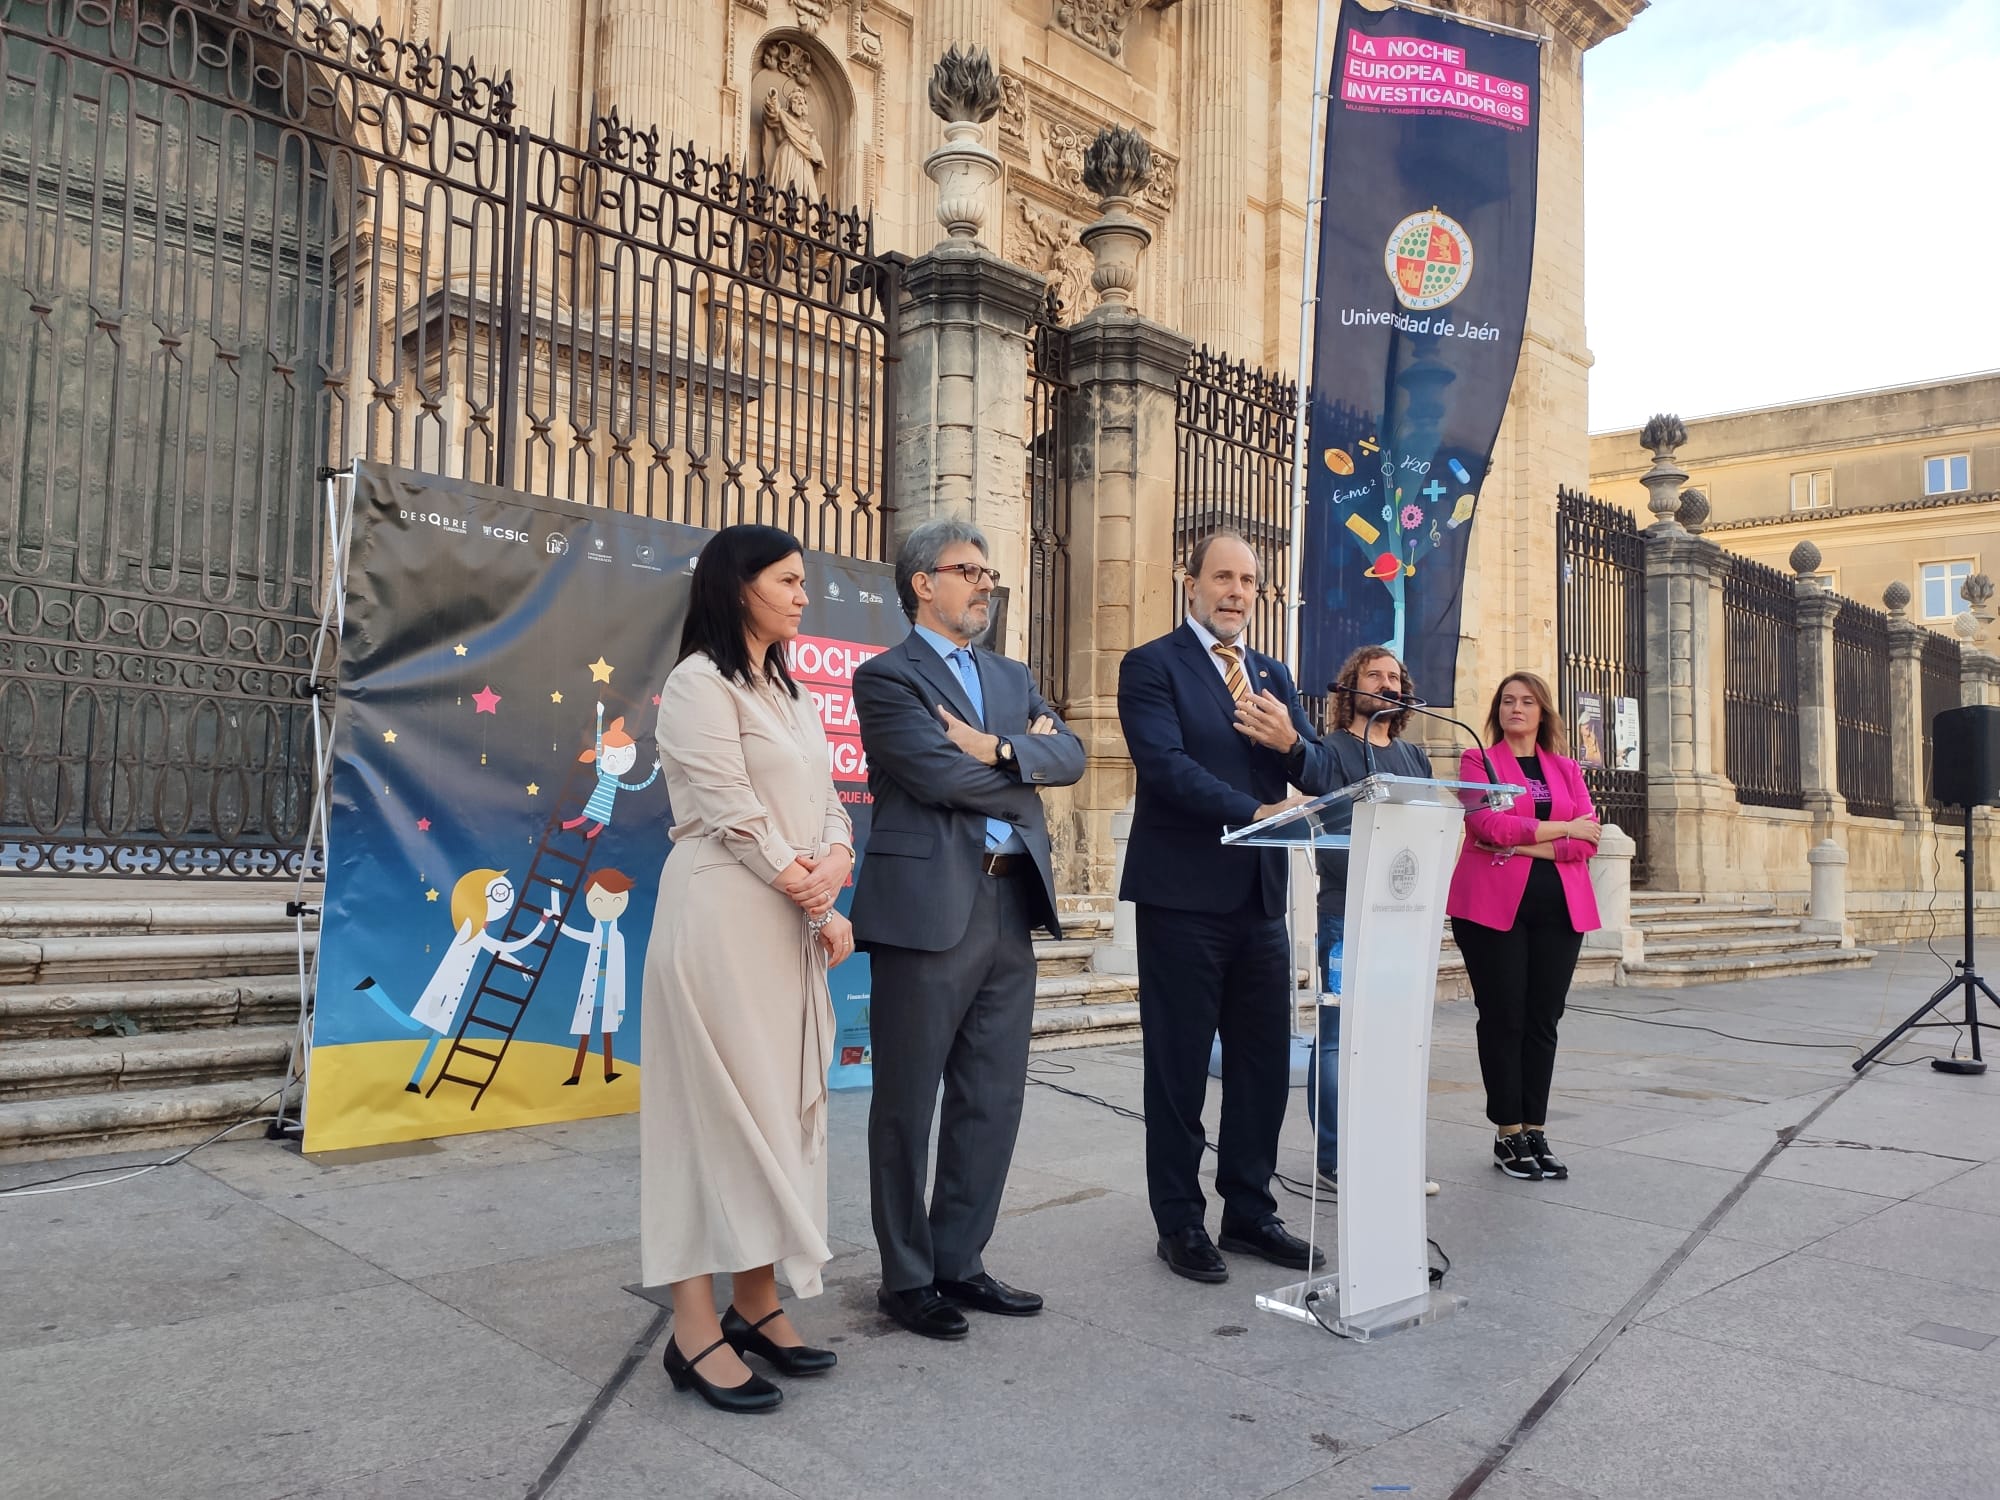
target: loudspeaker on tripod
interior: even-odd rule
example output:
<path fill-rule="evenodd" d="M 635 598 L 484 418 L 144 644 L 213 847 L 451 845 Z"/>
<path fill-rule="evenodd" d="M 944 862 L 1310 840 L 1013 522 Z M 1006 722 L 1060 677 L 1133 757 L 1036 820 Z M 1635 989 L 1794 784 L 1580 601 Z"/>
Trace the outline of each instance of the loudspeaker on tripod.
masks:
<path fill-rule="evenodd" d="M 1969 705 L 1936 714 L 1932 726 L 1932 795 L 1946 807 L 2000 806 L 2000 705 Z"/>

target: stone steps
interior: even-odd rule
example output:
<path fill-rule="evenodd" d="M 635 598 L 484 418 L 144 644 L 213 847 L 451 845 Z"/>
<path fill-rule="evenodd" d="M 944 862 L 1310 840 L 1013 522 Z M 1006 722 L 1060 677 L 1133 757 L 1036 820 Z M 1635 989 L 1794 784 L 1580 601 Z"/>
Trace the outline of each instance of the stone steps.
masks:
<path fill-rule="evenodd" d="M 1873 950 L 1835 947 L 1697 959 L 1648 959 L 1625 967 L 1625 983 L 1635 987 L 1674 988 L 1713 983 L 1791 976 L 1867 967 L 1875 957 Z"/>
<path fill-rule="evenodd" d="M 0 985 L 118 982 L 141 978 L 148 980 L 207 979 L 225 975 L 258 975 L 289 969 L 296 972 L 300 939 L 287 921 L 283 931 L 230 929 L 204 932 L 144 932 L 43 937 L 36 939 L 0 939 Z M 304 935 L 308 956 L 316 949 L 318 934 L 310 931 Z"/>
<path fill-rule="evenodd" d="M 270 1097 L 285 1086 L 282 1067 L 273 1072 L 176 1087 L 149 1088 L 0 1100 L 0 1163 L 101 1152 L 108 1149 L 138 1150 L 201 1139 L 235 1121 L 276 1110 L 278 1101 Z M 249 1138 L 258 1127 L 245 1127 L 243 1134 Z"/>
<path fill-rule="evenodd" d="M 22 1040 L 76 1036 L 92 1029 L 94 1023 L 124 1017 L 145 1032 L 285 1023 L 295 1020 L 299 1005 L 298 980 L 294 973 L 237 976 L 218 980 L 167 980 L 101 985 L 27 985 L 0 987 L 0 1048 Z"/>
<path fill-rule="evenodd" d="M 45 938 L 163 933 L 260 932 L 280 928 L 291 931 L 295 923 L 286 914 L 286 903 L 291 897 L 289 887 L 284 895 L 243 900 L 227 899 L 202 900 L 192 899 L 138 900 L 119 897 L 101 900 L 74 898 L 55 900 L 0 901 L 0 939 L 33 941 Z"/>
<path fill-rule="evenodd" d="M 1655 936 L 1671 939 L 1686 934 L 1749 933 L 1763 931 L 1797 931 L 1799 918 L 1790 916 L 1758 914 L 1759 915 L 1660 920 L 1649 917 L 1635 917 L 1634 924 L 1646 935 L 1649 946 Z"/>
<path fill-rule="evenodd" d="M 1650 931 L 1646 934 L 1645 951 L 1647 959 L 1685 959 L 1712 956 L 1719 958 L 1753 954 L 1803 952 L 1840 948 L 1839 939 L 1830 935 L 1806 934 L 1799 931 L 1795 921 L 1782 929 L 1750 934 L 1717 933 L 1657 942 Z"/>
<path fill-rule="evenodd" d="M 14 1042 L 0 1050 L 0 1099 L 8 1102 L 48 1097 L 142 1090 L 159 1090 L 283 1074 L 296 1031 L 292 1025 L 234 1025 L 122 1036 L 85 1036 Z"/>

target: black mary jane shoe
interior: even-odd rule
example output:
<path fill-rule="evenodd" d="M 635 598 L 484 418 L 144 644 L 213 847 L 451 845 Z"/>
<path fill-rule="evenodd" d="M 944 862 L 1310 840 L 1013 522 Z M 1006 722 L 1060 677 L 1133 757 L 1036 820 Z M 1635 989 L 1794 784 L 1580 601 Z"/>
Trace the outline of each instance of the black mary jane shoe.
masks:
<path fill-rule="evenodd" d="M 753 1372 L 745 1382 L 733 1387 L 719 1387 L 700 1375 L 695 1367 L 705 1358 L 730 1342 L 725 1335 L 689 1359 L 670 1338 L 663 1355 L 663 1365 L 675 1390 L 693 1390 L 712 1406 L 721 1411 L 736 1413 L 764 1412 L 777 1408 L 783 1400 L 783 1392 L 769 1381 Z"/>
<path fill-rule="evenodd" d="M 753 1324 L 747 1321 L 731 1304 L 721 1317 L 721 1329 L 725 1339 L 739 1356 L 758 1355 L 785 1376 L 798 1377 L 821 1375 L 837 1365 L 837 1355 L 834 1351 L 802 1345 L 794 1346 L 779 1345 L 758 1330 L 780 1314 L 782 1309 L 776 1309 Z"/>

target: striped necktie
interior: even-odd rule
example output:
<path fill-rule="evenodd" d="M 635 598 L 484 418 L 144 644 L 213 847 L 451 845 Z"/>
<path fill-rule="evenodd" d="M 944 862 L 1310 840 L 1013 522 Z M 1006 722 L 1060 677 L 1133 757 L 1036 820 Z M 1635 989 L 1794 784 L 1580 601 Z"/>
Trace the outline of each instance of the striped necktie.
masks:
<path fill-rule="evenodd" d="M 1217 644 L 1211 648 L 1214 653 L 1223 659 L 1226 665 L 1225 683 L 1234 700 L 1240 704 L 1251 696 L 1240 654 L 1240 648 L 1232 645 Z"/>

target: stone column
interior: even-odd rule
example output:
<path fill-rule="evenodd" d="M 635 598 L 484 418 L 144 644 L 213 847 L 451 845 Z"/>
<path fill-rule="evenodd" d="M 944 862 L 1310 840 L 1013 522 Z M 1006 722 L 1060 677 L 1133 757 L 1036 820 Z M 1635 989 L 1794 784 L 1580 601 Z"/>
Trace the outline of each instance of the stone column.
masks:
<path fill-rule="evenodd" d="M 928 95 L 931 108 L 945 123 L 946 143 L 926 156 L 925 168 L 940 189 L 938 221 L 948 233 L 933 250 L 911 262 L 902 274 L 892 545 L 928 520 L 945 514 L 972 521 L 986 532 L 992 560 L 1013 590 L 1002 649 L 1019 657 L 1026 644 L 1027 507 L 1024 494 L 1027 449 L 1024 436 L 1028 328 L 1044 302 L 1046 278 L 1004 260 L 977 241 L 984 187 L 998 175 L 999 163 L 982 140 L 984 125 L 997 111 L 1001 93 L 990 60 L 984 53 L 965 54 L 953 47 L 933 68 Z"/>
<path fill-rule="evenodd" d="M 439 35 L 448 38 L 454 61 L 475 64 L 479 72 L 495 79 L 511 71 L 516 121 L 540 133 L 549 130 L 552 104 L 558 132 L 567 132 L 576 116 L 573 74 L 577 30 L 578 0 L 442 0 Z"/>
<path fill-rule="evenodd" d="M 1801 932 L 1840 937 L 1842 948 L 1855 946 L 1847 921 L 1847 868 L 1850 858 L 1841 846 L 1830 838 L 1815 845 L 1807 854 L 1811 875 L 1809 916 L 1800 922 Z"/>
<path fill-rule="evenodd" d="M 1734 791 L 1719 769 L 1712 703 L 1723 667 L 1715 598 L 1720 588 L 1721 550 L 1714 544 L 1692 535 L 1676 520 L 1679 493 L 1687 478 L 1673 451 L 1685 440 L 1685 428 L 1675 416 L 1658 416 L 1648 423 L 1641 440 L 1656 456 L 1645 480 L 1655 521 L 1645 532 L 1646 569 L 1647 710 L 1644 760 L 1648 778 L 1650 876 L 1660 889 L 1702 891 L 1711 886 L 1715 862 L 1725 857 L 1714 823 L 1735 809 Z"/>
<path fill-rule="evenodd" d="M 1925 726 L 1922 710 L 1922 652 L 1928 632 L 1907 617 L 1912 591 L 1900 580 L 1889 583 L 1882 596 L 1889 618 L 1889 708 L 1892 760 L 1892 798 L 1895 815 L 1913 828 L 1919 826 L 1927 812 L 1922 777 Z"/>
<path fill-rule="evenodd" d="M 1005 261 L 973 241 L 953 239 L 910 263 L 903 275 L 897 391 L 893 544 L 922 523 L 945 514 L 969 520 L 986 531 L 993 561 L 1012 590 L 1005 650 L 1019 657 L 1026 645 L 1025 593 L 1027 512 L 1022 486 L 1027 463 L 1024 428 L 1028 326 L 1046 294 L 1044 277 Z"/>
<path fill-rule="evenodd" d="M 719 69 L 713 65 L 714 53 L 694 39 L 710 39 L 710 13 L 717 8 L 698 0 L 600 0 L 595 88 L 599 111 L 608 112 L 615 107 L 622 121 L 642 131 L 657 125 L 662 152 L 693 139 L 704 153 L 719 158 L 725 153 L 717 141 Z M 658 171 L 664 177 L 670 168 L 664 159 Z"/>
<path fill-rule="evenodd" d="M 1247 289 L 1247 194 L 1253 181 L 1248 160 L 1249 116 L 1248 17 L 1244 0 L 1188 0 L 1185 19 L 1187 96 L 1185 101 L 1186 147 L 1181 169 L 1184 186 L 1176 213 L 1183 291 L 1181 325 L 1195 344 L 1243 356 L 1252 355 L 1242 312 Z"/>
<path fill-rule="evenodd" d="M 1962 705 L 1982 704 L 2000 704 L 2000 659 L 1968 642 L 1962 644 L 1960 701 Z"/>
<path fill-rule="evenodd" d="M 1181 334 L 1107 302 L 1079 321 L 1071 333 L 1069 375 L 1075 386 L 1070 417 L 1069 724 L 1085 743 L 1089 767 L 1074 796 L 1080 823 L 1079 857 L 1086 890 L 1108 890 L 1113 873 L 1112 817 L 1134 796 L 1135 780 L 1116 712 L 1118 668 L 1126 651 L 1172 628 L 1176 389 L 1191 352 L 1191 342 Z"/>
<path fill-rule="evenodd" d="M 1589 862 L 1589 874 L 1601 924 L 1600 928 L 1584 937 L 1585 948 L 1614 951 L 1622 965 L 1644 960 L 1644 934 L 1633 925 L 1631 918 L 1632 865 L 1636 854 L 1636 842 L 1614 824 L 1604 824 L 1597 853 Z"/>
<path fill-rule="evenodd" d="M 1837 744 L 1835 705 L 1834 625 L 1841 601 L 1811 576 L 1820 566 L 1821 553 L 1810 541 L 1800 541 L 1789 558 L 1797 578 L 1800 753 L 1804 806 L 1822 825 L 1846 809 L 1838 789 Z"/>

